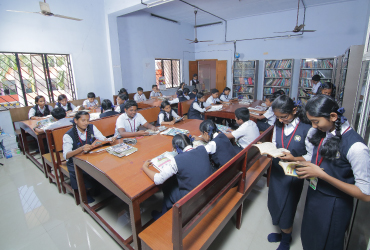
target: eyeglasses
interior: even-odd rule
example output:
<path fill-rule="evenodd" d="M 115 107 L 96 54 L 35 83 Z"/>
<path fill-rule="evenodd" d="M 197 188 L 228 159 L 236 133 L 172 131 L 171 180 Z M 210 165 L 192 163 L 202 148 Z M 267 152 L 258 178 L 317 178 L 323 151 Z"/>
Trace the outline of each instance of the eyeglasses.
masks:
<path fill-rule="evenodd" d="M 276 118 L 280 120 L 284 120 L 288 119 L 289 115 L 289 114 L 285 116 L 279 116 L 281 117 L 276 116 Z"/>

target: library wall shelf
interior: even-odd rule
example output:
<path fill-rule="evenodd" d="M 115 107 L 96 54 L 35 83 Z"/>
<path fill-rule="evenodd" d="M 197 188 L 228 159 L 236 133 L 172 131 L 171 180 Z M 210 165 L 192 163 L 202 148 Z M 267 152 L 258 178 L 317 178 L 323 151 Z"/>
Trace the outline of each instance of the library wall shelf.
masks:
<path fill-rule="evenodd" d="M 265 60 L 264 76 L 263 89 L 263 100 L 267 96 L 271 95 L 279 90 L 283 90 L 289 97 L 291 93 L 293 69 L 294 59 L 280 59 L 278 60 Z"/>
<path fill-rule="evenodd" d="M 256 99 L 257 95 L 258 75 L 258 60 L 251 60 L 247 61 L 234 61 L 233 66 L 233 88 L 232 92 L 233 97 L 237 97 L 241 99 L 246 97 L 249 99 Z"/>

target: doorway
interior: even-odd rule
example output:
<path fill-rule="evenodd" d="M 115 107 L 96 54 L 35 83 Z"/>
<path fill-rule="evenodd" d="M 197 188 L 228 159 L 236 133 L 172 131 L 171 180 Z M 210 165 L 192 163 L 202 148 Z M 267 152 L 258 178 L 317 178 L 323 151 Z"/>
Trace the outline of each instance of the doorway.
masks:
<path fill-rule="evenodd" d="M 226 86 L 226 82 L 227 62 L 226 60 L 208 59 L 206 60 L 189 61 L 189 79 L 191 80 L 194 74 L 198 74 L 198 79 L 200 83 L 200 89 L 207 92 L 216 87 L 221 93 Z"/>

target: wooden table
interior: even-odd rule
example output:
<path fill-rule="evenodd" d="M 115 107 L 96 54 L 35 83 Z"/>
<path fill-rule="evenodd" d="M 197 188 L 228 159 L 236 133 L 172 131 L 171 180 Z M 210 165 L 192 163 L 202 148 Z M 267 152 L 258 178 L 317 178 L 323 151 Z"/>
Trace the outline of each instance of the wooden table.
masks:
<path fill-rule="evenodd" d="M 235 119 L 235 110 L 242 107 L 250 108 L 251 107 L 255 107 L 261 105 L 263 101 L 257 100 L 248 105 L 244 104 L 239 104 L 239 102 L 233 102 L 228 105 L 226 105 L 219 111 L 215 111 L 205 112 L 205 120 L 209 118 L 210 117 L 217 117 L 229 119 Z M 256 122 L 256 120 L 251 117 L 251 121 L 252 120 Z"/>
<path fill-rule="evenodd" d="M 141 223 L 140 204 L 161 189 L 142 171 L 142 166 L 145 161 L 153 158 L 161 154 L 166 151 L 172 151 L 172 136 L 159 135 L 148 136 L 138 139 L 137 144 L 133 146 L 139 149 L 138 151 L 126 157 L 121 158 L 111 155 L 105 151 L 98 153 L 94 153 L 78 155 L 74 160 L 76 175 L 80 197 L 81 205 L 84 211 L 87 211 L 124 249 L 133 249 L 129 244 L 133 242 L 135 249 L 141 249 L 140 242 L 138 235 L 145 227 Z M 124 202 L 129 205 L 132 234 L 128 239 L 123 239 L 96 211 L 104 205 L 97 204 L 91 207 L 87 202 L 86 193 L 82 175 L 82 171 L 86 172 L 109 190 Z M 199 134 L 199 126 L 202 121 L 198 120 L 190 120 L 188 119 L 175 124 L 175 127 L 189 130 L 190 134 Z M 117 143 L 123 142 L 121 138 Z"/>

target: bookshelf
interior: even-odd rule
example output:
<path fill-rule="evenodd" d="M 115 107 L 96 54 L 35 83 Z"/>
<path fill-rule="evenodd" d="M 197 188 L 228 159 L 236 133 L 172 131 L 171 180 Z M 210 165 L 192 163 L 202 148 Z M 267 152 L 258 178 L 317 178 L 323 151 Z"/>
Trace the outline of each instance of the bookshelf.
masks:
<path fill-rule="evenodd" d="M 298 98 L 304 103 L 310 96 L 304 92 L 305 90 L 310 91 L 313 86 L 311 80 L 313 75 L 317 74 L 321 76 L 321 83 L 328 82 L 334 83 L 333 82 L 333 81 L 334 58 L 308 58 L 304 59 L 301 59 L 300 68 L 300 75 L 298 91 Z"/>
<path fill-rule="evenodd" d="M 343 55 L 342 56 L 342 60 L 341 64 L 340 75 L 337 90 L 336 99 L 340 107 L 341 106 L 342 106 L 344 91 L 347 73 L 348 63 L 350 49 L 347 49 Z"/>
<path fill-rule="evenodd" d="M 286 95 L 291 95 L 292 80 L 294 59 L 282 59 L 280 60 L 265 60 L 264 80 L 263 93 L 263 100 L 267 96 L 271 95 L 277 91 L 277 90 L 281 90 L 285 91 Z"/>
<path fill-rule="evenodd" d="M 233 97 L 241 97 L 239 98 L 247 97 L 250 99 L 256 99 L 258 79 L 258 60 L 250 60 L 248 61 L 234 61 L 233 70 Z"/>

